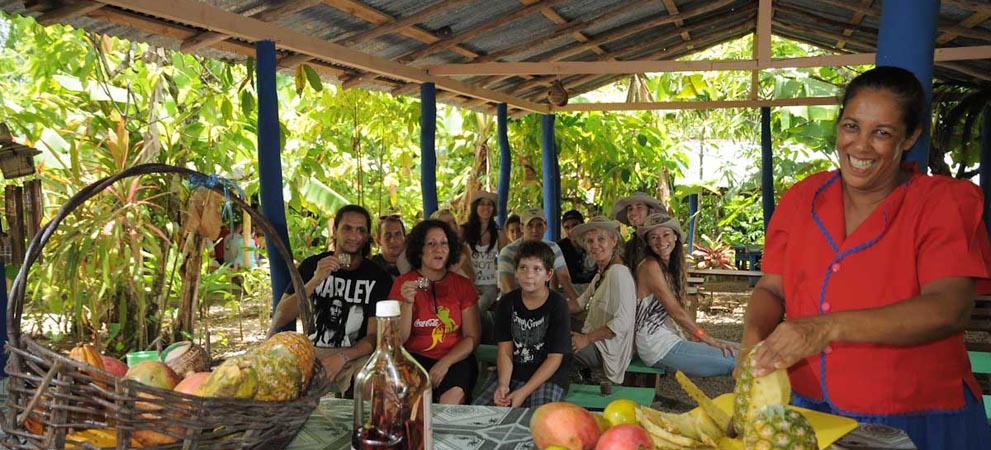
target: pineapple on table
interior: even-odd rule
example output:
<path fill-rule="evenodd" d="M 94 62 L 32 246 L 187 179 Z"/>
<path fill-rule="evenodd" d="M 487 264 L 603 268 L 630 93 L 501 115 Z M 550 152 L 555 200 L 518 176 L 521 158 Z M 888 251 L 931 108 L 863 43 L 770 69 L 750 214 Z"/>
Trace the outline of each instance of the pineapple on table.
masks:
<path fill-rule="evenodd" d="M 811 426 L 802 414 L 797 411 L 788 409 L 783 404 L 765 406 L 756 413 L 749 424 L 749 428 L 743 439 L 745 450 L 818 450 L 818 444 Z"/>

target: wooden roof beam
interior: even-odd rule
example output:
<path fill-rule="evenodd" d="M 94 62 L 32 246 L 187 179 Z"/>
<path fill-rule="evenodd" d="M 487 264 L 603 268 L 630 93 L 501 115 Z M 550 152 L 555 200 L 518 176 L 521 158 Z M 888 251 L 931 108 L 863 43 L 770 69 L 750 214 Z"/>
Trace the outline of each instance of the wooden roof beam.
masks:
<path fill-rule="evenodd" d="M 535 103 L 498 92 L 479 88 L 459 81 L 431 76 L 425 71 L 373 56 L 325 41 L 318 37 L 239 15 L 195 0 L 170 0 L 168 4 L 155 0 L 99 0 L 104 3 L 196 27 L 225 34 L 252 42 L 268 39 L 276 41 L 278 46 L 284 50 L 305 54 L 336 64 L 379 73 L 402 81 L 423 83 L 433 81 L 439 88 L 471 97 L 482 98 L 496 102 L 503 102 L 536 112 L 547 112 L 547 106 Z"/>
<path fill-rule="evenodd" d="M 372 24 L 382 26 L 397 20 L 393 17 L 381 12 L 362 3 L 356 0 L 323 0 L 324 4 Z M 435 43 L 441 39 L 431 32 L 415 26 L 411 26 L 398 30 L 398 33 L 409 38 L 428 44 Z M 478 57 L 478 54 L 460 45 L 451 47 L 452 51 L 465 57 L 472 58 Z M 346 41 L 347 37 L 341 40 Z"/>
<path fill-rule="evenodd" d="M 35 19 L 40 24 L 46 26 L 67 21 L 87 14 L 103 7 L 103 4 L 86 0 L 79 0 L 81 1 L 64 2 L 59 6 L 44 12 Z"/>
<path fill-rule="evenodd" d="M 569 34 L 579 33 L 585 36 L 582 31 L 601 21 L 606 21 L 635 9 L 646 5 L 657 0 L 641 0 L 636 2 L 628 3 L 619 8 L 606 13 L 590 20 L 578 20 L 570 22 L 545 36 L 537 37 L 541 42 L 548 42 Z M 487 62 L 494 61 L 534 48 L 532 42 L 528 41 L 509 48 L 503 49 L 478 58 L 473 62 Z M 600 48 L 598 44 L 593 44 L 589 49 Z M 590 40 L 579 41 L 586 45 Z"/>
<path fill-rule="evenodd" d="M 559 26 L 564 26 L 578 21 L 572 21 L 570 22 L 556 12 L 553 8 L 547 7 L 541 9 L 541 13 L 550 21 Z M 572 31 L 571 34 L 577 42 L 588 42 L 590 38 L 580 31 Z M 529 5 L 541 1 L 539 0 L 519 0 L 520 3 L 524 5 Z M 605 50 L 597 46 L 592 48 L 592 51 L 598 54 L 605 54 Z"/>
<path fill-rule="evenodd" d="M 393 19 L 382 25 L 345 39 L 343 43 L 348 46 L 354 46 L 372 39 L 399 31 L 426 21 L 440 14 L 449 9 L 466 4 L 473 0 L 451 0 L 440 2 L 422 9 L 416 13 L 398 20 Z"/>
<path fill-rule="evenodd" d="M 321 0 L 302 0 L 300 1 L 285 1 L 270 8 L 259 11 L 247 16 L 266 22 L 270 22 L 285 16 L 293 14 L 319 4 Z M 220 33 L 206 31 L 183 41 L 180 45 L 180 51 L 191 53 L 221 41 L 229 39 L 231 37 Z"/>
<path fill-rule="evenodd" d="M 958 26 L 970 29 L 988 20 L 991 16 L 991 10 L 987 11 L 977 12 L 969 16 L 958 24 Z M 958 34 L 951 32 L 942 32 L 936 39 L 936 44 L 941 45 L 945 44 L 956 38 Z"/>
<path fill-rule="evenodd" d="M 529 5 L 494 20 L 472 28 L 460 34 L 446 38 L 422 48 L 408 53 L 396 59 L 400 62 L 408 63 L 447 49 L 457 44 L 481 35 L 505 24 L 540 11 L 542 8 L 549 8 L 566 2 L 570 0 L 543 0 L 542 2 Z"/>
<path fill-rule="evenodd" d="M 774 12 L 771 0 L 759 0 L 758 8 L 757 23 L 754 40 L 753 51 L 753 59 L 756 61 L 758 69 L 751 70 L 751 84 L 749 94 L 750 100 L 756 100 L 759 96 L 759 68 L 768 65 L 771 59 L 771 23 Z"/>
<path fill-rule="evenodd" d="M 721 30 L 720 35 L 695 35 L 692 41 L 683 41 L 675 45 L 645 56 L 646 59 L 655 60 L 665 59 L 670 60 L 684 55 L 696 50 L 710 47 L 726 41 L 728 36 L 733 36 L 729 39 L 734 39 L 753 30 L 754 22 L 744 21 L 735 26 Z M 620 77 L 612 77 L 595 84 L 593 88 L 582 88 L 582 86 L 601 77 L 601 75 L 590 75 L 569 80 L 564 83 L 565 88 L 574 95 L 583 93 L 614 81 Z M 620 50 L 613 55 L 620 59 L 638 53 L 647 43 L 641 43 Z M 519 96 L 536 100 L 537 97 L 543 95 L 540 89 L 534 92 Z M 519 89 L 513 92 L 520 93 Z M 693 34 L 696 30 L 690 30 Z"/>
<path fill-rule="evenodd" d="M 641 42 L 627 47 L 605 56 L 600 56 L 599 60 L 609 57 L 622 60 L 652 45 L 656 45 L 656 42 L 666 40 L 680 35 L 681 31 L 687 30 L 692 33 L 710 26 L 715 23 L 726 23 L 729 19 L 749 21 L 756 11 L 756 4 L 739 9 L 731 15 L 717 16 L 710 17 L 682 30 L 677 30 L 673 33 L 658 37 L 652 40 Z M 542 77 L 520 83 L 514 87 L 512 92 L 517 93 L 526 92 L 523 90 L 536 85 L 543 84 L 549 81 L 549 77 Z M 681 41 L 680 43 L 667 48 L 669 49 L 684 50 L 692 41 L 687 42 Z M 754 23 L 744 23 L 736 27 L 744 26 L 750 29 L 754 27 Z M 705 41 L 708 36 L 704 36 L 695 40 Z M 720 30 L 721 35 L 726 31 Z"/>
<path fill-rule="evenodd" d="M 664 6 L 669 15 L 676 16 L 679 14 L 679 10 L 673 0 L 661 0 Z M 680 35 L 683 41 L 690 41 L 692 36 L 687 32 L 681 32 Z M 684 20 L 679 19 L 675 21 L 675 25 L 680 28 L 684 26 Z"/>
<path fill-rule="evenodd" d="M 850 25 L 855 26 L 859 25 L 863 20 L 866 15 L 862 12 L 854 12 L 854 14 L 850 21 L 849 20 Z M 855 30 L 852 28 L 844 28 L 842 34 L 846 36 L 851 36 Z M 837 42 L 836 47 L 840 49 L 843 49 L 846 43 L 845 39 Z M 861 0 L 861 4 L 866 7 L 870 7 L 869 6 L 873 0 Z"/>
<path fill-rule="evenodd" d="M 649 102 L 637 103 L 620 102 L 610 103 L 583 103 L 571 104 L 560 107 L 552 106 L 552 112 L 565 111 L 571 112 L 588 111 L 615 111 L 644 110 L 680 110 L 742 108 L 801 106 L 826 105 L 837 105 L 840 101 L 839 97 L 830 96 L 826 97 L 813 97 L 778 99 L 738 100 L 704 101 Z"/>
<path fill-rule="evenodd" d="M 595 37 L 590 41 L 568 49 L 554 51 L 547 55 L 542 55 L 542 59 L 552 61 L 558 61 L 581 53 L 591 47 L 606 44 L 655 27 L 672 23 L 679 19 L 686 19 L 717 10 L 731 3 L 734 0 L 721 0 L 714 2 L 710 2 L 703 6 L 682 12 L 680 16 L 665 16 L 646 21 L 640 24 L 616 29 L 605 32 Z M 483 87 L 488 88 L 510 77 L 495 77 L 485 80 L 479 80 Z M 754 10 L 755 6 L 748 6 L 740 9 L 747 9 Z"/>
<path fill-rule="evenodd" d="M 991 13 L 991 4 L 989 4 L 985 1 L 965 0 L 942 0 L 942 4 L 948 4 L 959 8 L 968 10 L 979 13 Z"/>
<path fill-rule="evenodd" d="M 938 26 L 938 32 L 945 32 L 954 33 L 962 36 L 987 41 L 991 41 L 991 32 L 966 28 L 955 24 L 946 20 L 940 19 Z M 819 0 L 820 2 L 852 11 L 857 12 L 861 12 L 868 16 L 880 19 L 881 11 L 878 7 L 865 7 L 858 5 L 846 3 L 838 0 Z M 991 11 L 991 5 L 980 6 L 974 3 L 973 7 L 969 7 L 963 8 L 969 10 L 978 12 Z M 950 0 L 944 0 L 944 3 L 950 3 Z"/>

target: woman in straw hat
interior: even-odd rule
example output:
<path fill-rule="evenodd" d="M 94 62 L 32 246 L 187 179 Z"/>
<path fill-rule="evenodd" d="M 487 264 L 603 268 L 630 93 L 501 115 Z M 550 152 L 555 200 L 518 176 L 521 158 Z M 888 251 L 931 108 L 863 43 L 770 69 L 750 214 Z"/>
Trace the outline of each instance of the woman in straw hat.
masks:
<path fill-rule="evenodd" d="M 618 222 L 600 216 L 592 218 L 589 222 L 576 226 L 571 233 L 583 245 L 596 264 L 598 270 L 588 289 L 575 301 L 570 304 L 571 313 L 585 312 L 586 316 L 580 333 L 572 333 L 572 345 L 576 366 L 588 368 L 601 367 L 608 380 L 617 384 L 621 384 L 632 357 L 634 324 L 636 305 L 636 286 L 632 275 L 619 256 L 619 244 L 621 240 Z"/>
<path fill-rule="evenodd" d="M 650 366 L 672 370 L 680 370 L 691 376 L 714 376 L 732 374 L 738 345 L 725 343 L 709 336 L 702 327 L 697 324 L 685 309 L 686 293 L 686 258 L 682 231 L 678 220 L 663 213 L 656 213 L 649 216 L 636 233 L 646 242 L 645 257 L 636 269 L 637 299 L 635 349 L 642 360 Z"/>

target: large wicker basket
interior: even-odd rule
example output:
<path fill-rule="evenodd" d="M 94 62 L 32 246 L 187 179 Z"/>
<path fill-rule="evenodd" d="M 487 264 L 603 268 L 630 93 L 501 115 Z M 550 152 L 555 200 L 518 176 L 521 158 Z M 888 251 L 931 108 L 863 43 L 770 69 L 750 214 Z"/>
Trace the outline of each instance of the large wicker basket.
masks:
<path fill-rule="evenodd" d="M 4 447 L 17 449 L 94 448 L 89 442 L 66 438 L 81 430 L 100 430 L 105 435 L 113 433 L 118 449 L 138 447 L 135 436 L 156 436 L 172 443 L 143 448 L 171 449 L 283 449 L 292 441 L 330 387 L 318 360 L 309 387 L 298 400 L 274 402 L 199 397 L 151 387 L 129 380 L 120 379 L 48 349 L 20 332 L 27 276 L 53 232 L 72 210 L 121 179 L 148 174 L 171 174 L 208 179 L 205 175 L 187 169 L 157 164 L 147 164 L 134 167 L 89 185 L 70 199 L 30 243 L 24 263 L 13 284 L 7 314 L 9 362 L 6 369 L 9 376 L 8 387 L 7 416 L 2 423 Z M 270 222 L 251 208 L 244 200 L 224 186 L 207 186 L 215 191 L 225 195 L 250 215 L 287 263 L 296 292 L 303 292 L 303 283 L 286 246 Z M 305 327 L 311 326 L 309 302 L 300 302 L 300 314 Z"/>

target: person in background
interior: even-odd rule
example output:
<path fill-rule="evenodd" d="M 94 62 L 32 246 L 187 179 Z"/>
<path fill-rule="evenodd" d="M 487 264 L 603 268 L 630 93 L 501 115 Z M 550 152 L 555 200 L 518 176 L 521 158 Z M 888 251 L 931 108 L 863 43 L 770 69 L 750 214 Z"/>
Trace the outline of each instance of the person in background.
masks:
<path fill-rule="evenodd" d="M 243 223 L 236 223 L 230 233 L 223 238 L 223 253 L 225 262 L 235 269 L 245 268 L 250 269 L 256 267 L 256 248 L 254 239 L 250 236 L 246 240 L 243 235 Z"/>
<path fill-rule="evenodd" d="M 644 257 L 644 251 L 646 244 L 636 231 L 650 214 L 661 212 L 668 213 L 667 208 L 659 201 L 643 192 L 635 192 L 629 196 L 616 201 L 613 206 L 612 213 L 616 220 L 632 228 L 632 234 L 629 240 L 623 244 L 623 252 L 622 257 L 625 263 L 631 270 L 635 270 Z"/>
<path fill-rule="evenodd" d="M 598 270 L 590 286 L 577 300 L 569 303 L 570 312 L 574 314 L 586 313 L 580 332 L 572 332 L 572 346 L 575 364 L 584 368 L 602 368 L 607 379 L 612 383 L 621 384 L 632 357 L 636 306 L 636 288 L 634 279 L 628 267 L 622 264 L 618 245 L 621 240 L 618 222 L 600 216 L 572 229 L 572 236 L 581 241 L 595 262 Z"/>
<path fill-rule="evenodd" d="M 428 372 L 433 386 L 434 403 L 459 404 L 470 402 L 479 367 L 473 353 L 480 342 L 481 329 L 477 304 L 478 294 L 471 280 L 450 270 L 455 264 L 457 255 L 450 249 L 462 247 L 456 231 L 444 222 L 437 220 L 426 220 L 413 227 L 407 239 L 407 255 L 414 269 L 397 278 L 388 298 L 401 299 L 400 333 L 406 349 Z"/>
<path fill-rule="evenodd" d="M 507 240 L 507 243 L 512 243 L 522 238 L 523 234 L 521 220 L 520 216 L 514 213 L 507 217 L 504 228 Z"/>
<path fill-rule="evenodd" d="M 571 346 L 568 302 L 560 295 L 546 287 L 553 273 L 554 254 L 548 245 L 539 241 L 525 241 L 519 248 L 515 264 L 520 287 L 500 299 L 496 314 L 497 376 L 485 387 L 475 404 L 533 408 L 551 402 L 562 401 L 567 391 L 571 366 Z"/>
<path fill-rule="evenodd" d="M 636 270 L 637 302 L 634 345 L 636 351 L 645 364 L 672 372 L 680 370 L 688 375 L 705 377 L 731 374 L 735 365 L 736 345 L 724 343 L 709 336 L 702 327 L 697 324 L 686 309 L 687 299 L 687 264 L 683 233 L 678 220 L 662 212 L 650 215 L 637 231 L 647 244 L 645 257 Z M 683 336 L 690 336 L 689 341 Z"/>
<path fill-rule="evenodd" d="M 981 214 L 983 199 L 979 188 L 969 181 L 925 174 L 904 158 L 929 122 L 927 98 L 919 81 L 906 69 L 881 66 L 862 73 L 849 84 L 842 99 L 836 132 L 837 170 L 814 174 L 795 184 L 783 195 L 767 228 L 762 263 L 764 274 L 753 291 L 745 315 L 741 355 L 761 343 L 752 356 L 755 377 L 777 369 L 789 369 L 793 405 L 850 417 L 861 423 L 880 423 L 905 430 L 918 448 L 930 450 L 974 450 L 991 448 L 991 432 L 981 402 L 981 390 L 971 370 L 963 338 L 978 286 L 983 294 L 991 274 L 991 246 Z"/>
<path fill-rule="evenodd" d="M 581 213 L 576 210 L 569 210 L 563 214 L 562 218 L 563 238 L 557 242 L 567 265 L 574 286 L 579 294 L 585 291 L 586 286 L 594 276 L 596 271 L 595 264 L 581 245 L 573 241 L 570 236 L 571 232 L 575 226 L 579 225 L 584 222 L 584 218 Z"/>
<path fill-rule="evenodd" d="M 577 300 L 578 294 L 573 285 L 565 262 L 560 247 L 554 242 L 543 240 L 547 225 L 543 210 L 539 208 L 532 208 L 524 211 L 521 216 L 521 222 L 524 227 L 524 234 L 523 239 L 515 241 L 509 244 L 500 251 L 498 267 L 500 282 L 500 290 L 504 294 L 517 288 L 518 284 L 515 275 L 515 267 L 513 263 L 520 244 L 525 240 L 543 241 L 551 247 L 555 254 L 554 269 L 554 276 L 551 281 L 551 287 L 560 286 L 563 294 L 570 301 Z"/>
<path fill-rule="evenodd" d="M 375 303 L 388 298 L 393 279 L 386 271 L 369 259 L 371 218 L 367 210 L 358 205 L 346 205 L 338 210 L 334 218 L 335 229 L 332 235 L 335 251 L 328 251 L 307 258 L 297 267 L 307 290 L 301 298 L 292 285 L 288 286 L 273 315 L 269 337 L 294 322 L 299 315 L 299 301 L 307 299 L 311 301 L 315 331 L 309 335 L 327 375 L 340 392 L 348 392 L 353 375 L 361 368 L 375 347 L 375 321 L 368 320 L 375 314 Z"/>
<path fill-rule="evenodd" d="M 479 308 L 481 315 L 484 342 L 492 342 L 493 313 L 491 310 L 499 293 L 498 282 L 497 262 L 499 250 L 506 245 L 506 238 L 496 224 L 495 217 L 497 195 L 486 191 L 478 191 L 473 194 L 470 204 L 470 212 L 468 221 L 461 226 L 461 235 L 470 251 L 471 265 L 475 273 L 474 280 L 476 288 L 479 292 Z"/>
<path fill-rule="evenodd" d="M 372 261 L 380 265 L 394 278 L 398 277 L 400 274 L 397 264 L 400 254 L 405 250 L 406 229 L 401 217 L 397 213 L 380 217 L 378 222 L 376 240 L 380 248 L 380 252 L 372 257 Z"/>

